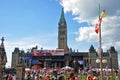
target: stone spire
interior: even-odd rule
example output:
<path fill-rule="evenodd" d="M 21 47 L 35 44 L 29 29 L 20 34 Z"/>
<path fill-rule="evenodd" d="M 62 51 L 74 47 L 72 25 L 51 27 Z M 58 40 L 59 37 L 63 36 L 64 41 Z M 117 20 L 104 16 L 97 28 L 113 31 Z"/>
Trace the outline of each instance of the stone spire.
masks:
<path fill-rule="evenodd" d="M 3 36 L 1 40 L 0 51 L 1 52 L 0 55 L 2 57 L 0 57 L 3 62 L 5 62 L 6 65 L 7 59 L 7 58 L 4 46 L 4 38 Z"/>
<path fill-rule="evenodd" d="M 1 47 L 4 47 L 4 37 L 2 37 L 1 42 Z"/>
<path fill-rule="evenodd" d="M 7 58 L 4 46 L 4 38 L 3 36 L 1 40 L 0 51 L 0 79 L 3 75 L 3 70 L 5 69 L 6 61 L 7 63 Z"/>
<path fill-rule="evenodd" d="M 91 45 L 89 51 L 90 52 L 95 52 L 95 50 L 93 46 L 94 45 Z"/>
<path fill-rule="evenodd" d="M 66 22 L 64 15 L 64 9 L 62 8 L 60 20 L 60 22 Z"/>

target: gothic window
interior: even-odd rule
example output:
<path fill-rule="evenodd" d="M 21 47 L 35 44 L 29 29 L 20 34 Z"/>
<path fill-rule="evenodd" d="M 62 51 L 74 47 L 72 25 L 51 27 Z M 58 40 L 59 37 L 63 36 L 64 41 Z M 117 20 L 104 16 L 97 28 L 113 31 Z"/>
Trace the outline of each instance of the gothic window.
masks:
<path fill-rule="evenodd" d="M 63 40 L 64 42 L 64 37 Z"/>
<path fill-rule="evenodd" d="M 61 26 L 64 26 L 64 23 L 61 23 Z"/>
<path fill-rule="evenodd" d="M 62 39 L 63 38 L 60 38 L 60 42 Z"/>
<path fill-rule="evenodd" d="M 62 33 L 64 36 L 65 32 L 65 31 L 63 31 Z"/>
<path fill-rule="evenodd" d="M 60 31 L 59 34 L 61 35 L 65 35 L 65 31 Z"/>
<path fill-rule="evenodd" d="M 59 33 L 61 36 L 61 31 Z"/>

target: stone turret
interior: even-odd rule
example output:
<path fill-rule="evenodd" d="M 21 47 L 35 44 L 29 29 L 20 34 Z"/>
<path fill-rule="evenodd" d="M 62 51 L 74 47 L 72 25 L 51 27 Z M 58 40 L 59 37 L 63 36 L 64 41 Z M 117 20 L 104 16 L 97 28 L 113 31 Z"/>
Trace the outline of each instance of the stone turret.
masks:
<path fill-rule="evenodd" d="M 1 40 L 0 51 L 0 78 L 2 78 L 4 69 L 5 69 L 5 66 L 7 62 L 7 58 L 4 46 L 4 38 L 3 36 Z"/>
<path fill-rule="evenodd" d="M 116 70 L 117 68 L 118 70 L 118 61 L 117 63 L 118 59 L 118 53 L 115 49 L 114 46 L 111 46 L 109 50 L 107 51 L 109 55 L 110 61 L 109 59 L 110 63 L 111 66 L 108 67 L 112 68 Z"/>
<path fill-rule="evenodd" d="M 93 46 L 94 45 L 91 45 L 89 51 L 90 52 L 95 52 L 95 50 Z"/>
<path fill-rule="evenodd" d="M 91 65 L 93 67 L 97 66 L 95 65 L 93 64 L 97 64 L 95 63 L 97 56 L 97 55 L 96 51 L 93 46 L 94 45 L 91 45 L 88 53 L 89 59 L 89 65 Z"/>
<path fill-rule="evenodd" d="M 20 51 L 19 48 L 16 47 L 14 50 L 14 52 L 12 52 L 12 62 L 11 66 L 15 68 L 17 66 L 19 59 L 19 55 Z"/>

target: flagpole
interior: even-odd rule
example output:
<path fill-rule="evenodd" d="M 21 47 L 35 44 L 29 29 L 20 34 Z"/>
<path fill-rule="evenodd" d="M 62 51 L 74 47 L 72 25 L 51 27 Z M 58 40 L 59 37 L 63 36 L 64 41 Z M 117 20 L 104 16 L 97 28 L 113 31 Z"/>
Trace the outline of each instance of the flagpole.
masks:
<path fill-rule="evenodd" d="M 102 47 L 101 38 L 101 23 L 102 19 L 100 15 L 100 11 L 101 13 L 100 8 L 100 3 L 99 6 L 99 18 L 100 22 L 99 27 L 99 43 L 98 41 L 99 45 L 99 49 L 98 50 L 99 54 L 98 52 L 100 60 L 100 64 L 101 76 L 101 80 L 103 80 L 103 73 L 102 60 L 102 50 L 101 45 Z"/>

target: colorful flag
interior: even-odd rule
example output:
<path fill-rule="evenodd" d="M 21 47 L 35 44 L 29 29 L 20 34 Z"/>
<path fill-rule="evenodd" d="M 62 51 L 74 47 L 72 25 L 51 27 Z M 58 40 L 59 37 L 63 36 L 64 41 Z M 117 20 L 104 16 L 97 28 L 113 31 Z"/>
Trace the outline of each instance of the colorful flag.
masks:
<path fill-rule="evenodd" d="M 95 31 L 98 35 L 99 29 L 99 23 L 96 23 L 95 26 Z"/>
<path fill-rule="evenodd" d="M 101 20 L 102 19 L 98 19 L 97 23 L 95 25 L 95 31 L 98 35 L 99 31 L 99 27 Z"/>
<path fill-rule="evenodd" d="M 98 35 L 99 31 L 99 27 L 101 23 L 103 17 L 106 17 L 106 13 L 105 10 L 103 10 L 98 20 L 95 25 L 95 31 Z"/>
<path fill-rule="evenodd" d="M 106 13 L 104 9 L 101 14 L 101 18 L 106 17 Z"/>

